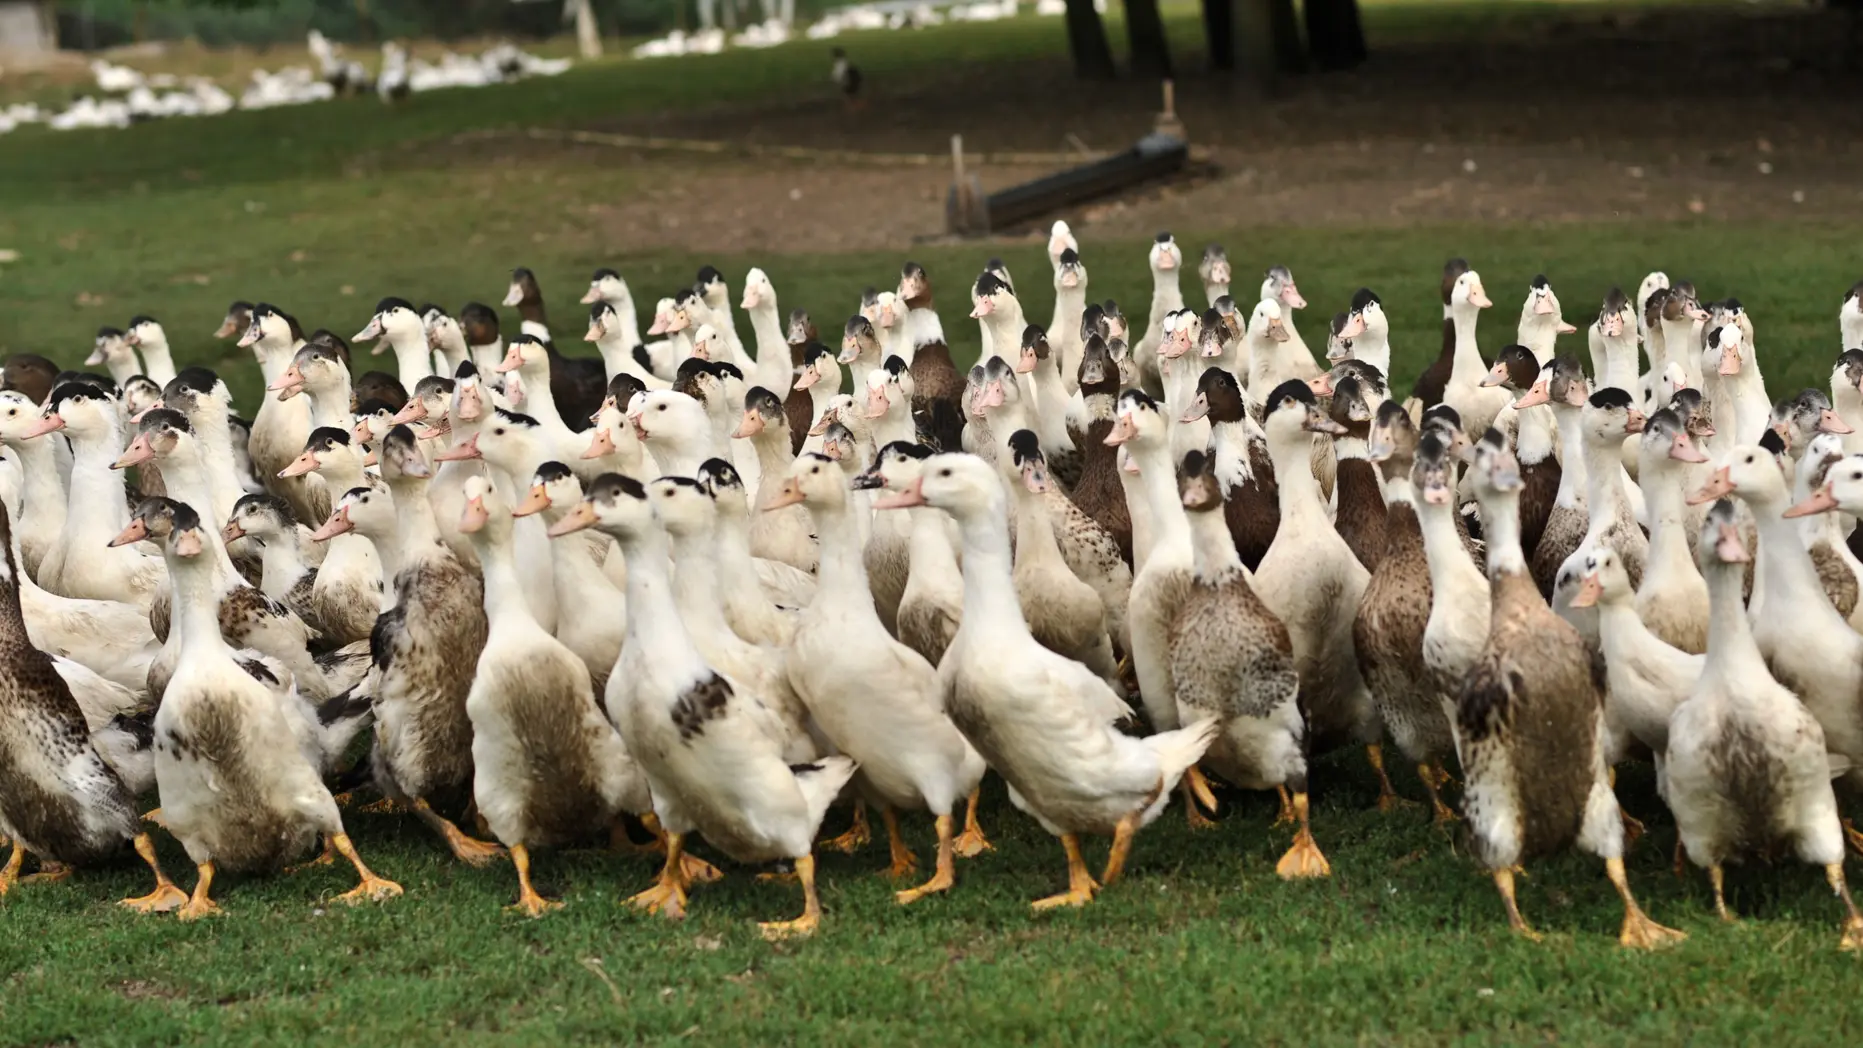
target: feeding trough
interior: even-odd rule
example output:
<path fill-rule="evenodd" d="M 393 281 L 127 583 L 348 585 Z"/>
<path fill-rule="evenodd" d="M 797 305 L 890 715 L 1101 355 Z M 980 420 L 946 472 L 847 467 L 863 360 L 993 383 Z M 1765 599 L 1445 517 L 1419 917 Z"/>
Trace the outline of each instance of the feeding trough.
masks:
<path fill-rule="evenodd" d="M 985 195 L 976 176 L 965 172 L 960 135 L 953 137 L 954 180 L 947 196 L 947 232 L 956 235 L 983 235 L 1176 173 L 1185 167 L 1189 159 L 1189 146 L 1184 128 L 1174 111 L 1173 83 L 1164 81 L 1164 111 L 1158 116 L 1153 130 L 1128 149 L 1096 161 Z"/>

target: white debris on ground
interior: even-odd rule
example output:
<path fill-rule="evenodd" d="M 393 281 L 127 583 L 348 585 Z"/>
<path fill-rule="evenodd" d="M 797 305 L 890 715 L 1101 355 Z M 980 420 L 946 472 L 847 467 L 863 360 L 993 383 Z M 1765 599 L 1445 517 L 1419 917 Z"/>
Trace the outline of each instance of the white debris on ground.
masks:
<path fill-rule="evenodd" d="M 1017 17 L 1020 0 L 972 0 L 966 3 L 949 0 L 884 0 L 831 9 L 799 34 L 810 41 L 834 38 L 845 32 L 914 29 L 939 25 L 945 22 L 989 22 Z M 694 54 L 713 54 L 723 49 L 727 40 L 722 29 L 691 31 L 675 30 L 662 37 L 638 45 L 631 51 L 635 58 L 655 58 Z M 778 19 L 756 24 L 728 38 L 731 47 L 770 47 L 790 40 L 797 34 Z M 1041 17 L 1059 17 L 1066 12 L 1066 0 L 1035 0 L 1034 14 Z M 1093 0 L 1096 11 L 1105 13 L 1107 0 Z"/>
<path fill-rule="evenodd" d="M 54 130 L 125 127 L 144 120 L 217 115 L 235 109 L 262 109 L 303 104 L 374 91 L 375 83 L 361 63 L 342 57 L 340 48 L 313 30 L 307 44 L 320 69 L 292 65 L 275 71 L 254 70 L 249 82 L 237 97 L 207 78 L 145 73 L 98 58 L 90 64 L 98 95 L 84 95 L 56 114 L 31 103 L 0 107 L 0 135 L 29 124 L 42 124 Z M 571 67 L 571 58 L 547 59 L 532 55 L 508 43 L 501 43 L 476 56 L 445 52 L 437 63 L 407 58 L 399 44 L 383 44 L 383 66 L 394 66 L 410 92 L 463 87 L 480 87 L 538 76 L 557 76 Z"/>

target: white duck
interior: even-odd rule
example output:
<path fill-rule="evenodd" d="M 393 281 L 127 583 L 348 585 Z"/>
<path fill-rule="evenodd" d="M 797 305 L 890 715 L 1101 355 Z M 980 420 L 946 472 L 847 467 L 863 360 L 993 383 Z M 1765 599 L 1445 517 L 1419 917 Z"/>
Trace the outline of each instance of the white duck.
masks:
<path fill-rule="evenodd" d="M 1701 675 L 1706 656 L 1677 649 L 1649 629 L 1636 609 L 1636 596 L 1619 556 L 1607 547 L 1582 550 L 1580 586 L 1570 606 L 1597 609 L 1606 674 L 1606 735 L 1619 748 L 1630 739 L 1651 749 L 1660 773 L 1670 743 L 1671 717 Z M 1607 753 L 1606 760 L 1614 764 L 1625 757 L 1623 752 Z"/>
<path fill-rule="evenodd" d="M 372 350 L 376 355 L 390 349 L 394 352 L 397 363 L 397 376 L 404 389 L 412 391 L 421 379 L 433 373 L 433 363 L 426 328 L 420 316 L 406 299 L 390 297 L 379 302 L 369 324 L 353 338 L 354 343 L 381 339 L 383 343 Z"/>
<path fill-rule="evenodd" d="M 1456 410 L 1461 419 L 1464 432 L 1474 435 L 1485 433 L 1511 398 L 1504 389 L 1481 385 L 1490 368 L 1483 360 L 1476 339 L 1476 328 L 1479 311 L 1493 305 L 1483 287 L 1480 275 L 1471 269 L 1457 277 L 1450 295 L 1449 309 L 1454 333 L 1454 356 L 1452 370 L 1442 400 Z"/>
<path fill-rule="evenodd" d="M 963 622 L 939 669 L 947 709 L 955 723 L 1009 783 L 1011 801 L 1062 840 L 1069 866 L 1069 890 L 1034 903 L 1037 909 L 1084 904 L 1121 875 L 1136 831 L 1157 817 L 1180 778 L 1205 752 L 1217 730 L 1213 717 L 1141 739 L 1122 734 L 1113 724 L 1126 715 L 1125 703 L 1088 669 L 1042 648 L 1029 634 L 1013 585 L 1003 484 L 990 465 L 970 456 L 946 454 L 927 460 L 923 474 L 910 489 L 879 501 L 880 509 L 930 505 L 954 515 L 964 535 L 965 599 Z M 1077 839 L 1080 833 L 1111 833 L 1115 840 L 1106 868 L 1097 884 L 1085 866 Z"/>
<path fill-rule="evenodd" d="M 176 377 L 177 372 L 167 337 L 161 324 L 152 317 L 146 316 L 132 317 L 124 334 L 125 344 L 139 352 L 143 363 L 141 373 L 159 385 L 165 385 Z"/>
<path fill-rule="evenodd" d="M 1558 298 L 1544 275 L 1537 275 L 1532 282 L 1517 325 L 1517 342 L 1532 351 L 1538 363 L 1542 366 L 1554 357 L 1557 335 L 1577 333 L 1576 327 L 1564 321 Z M 1594 373 L 1603 373 L 1597 367 L 1598 359 L 1594 351 Z"/>
<path fill-rule="evenodd" d="M 1185 308 L 1180 283 L 1182 252 L 1169 232 L 1160 232 L 1149 251 L 1148 260 L 1153 283 L 1150 308 L 1146 326 L 1132 351 L 1141 386 L 1155 395 L 1163 394 L 1162 376 L 1159 369 L 1158 352 L 1163 341 L 1163 325 L 1165 316 Z"/>
<path fill-rule="evenodd" d="M 39 577 L 44 588 L 63 596 L 121 601 L 147 610 L 165 574 L 161 560 L 131 545 L 108 547 L 107 543 L 129 524 L 120 476 L 112 469 L 123 447 L 117 406 L 92 387 L 70 383 L 55 389 L 40 419 L 23 433 L 28 440 L 61 430 L 72 443 L 73 463 L 65 517 L 67 525 L 42 562 Z"/>
<path fill-rule="evenodd" d="M 1686 533 L 1690 525 L 1687 509 L 1689 466 L 1709 461 L 1694 444 L 1682 419 L 1667 407 L 1648 417 L 1641 437 L 1639 476 L 1648 506 L 1651 528 L 1641 584 L 1635 590 L 1634 610 L 1655 637 L 1683 651 L 1697 654 L 1706 651 L 1709 607 L 1707 587 L 1695 565 Z"/>

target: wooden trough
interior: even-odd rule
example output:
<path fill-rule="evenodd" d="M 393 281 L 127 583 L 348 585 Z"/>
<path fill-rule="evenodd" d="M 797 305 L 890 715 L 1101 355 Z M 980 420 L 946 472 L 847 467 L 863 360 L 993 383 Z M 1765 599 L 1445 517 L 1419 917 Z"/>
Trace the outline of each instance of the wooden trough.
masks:
<path fill-rule="evenodd" d="M 947 233 L 974 237 L 1017 225 L 1093 199 L 1104 197 L 1183 170 L 1189 159 L 1189 145 L 1183 126 L 1174 113 L 1172 84 L 1164 82 L 1165 107 L 1153 131 L 1123 152 L 985 196 L 977 178 L 964 170 L 961 136 L 952 136 L 954 180 L 947 195 Z"/>

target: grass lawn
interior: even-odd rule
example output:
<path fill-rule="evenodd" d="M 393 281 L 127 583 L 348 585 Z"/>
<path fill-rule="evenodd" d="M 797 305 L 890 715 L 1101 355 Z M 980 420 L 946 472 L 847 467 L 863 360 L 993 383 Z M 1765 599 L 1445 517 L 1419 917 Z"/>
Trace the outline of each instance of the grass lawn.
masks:
<path fill-rule="evenodd" d="M 407 887 L 404 899 L 353 911 L 325 903 L 352 883 L 338 868 L 216 886 L 228 917 L 191 926 L 119 912 L 113 900 L 147 890 L 139 868 L 85 873 L 68 884 L 22 887 L 0 905 L 0 1044 L 413 1043 L 674 1041 L 849 1044 L 982 1042 L 1413 1043 L 1837 1041 L 1863 1033 L 1859 959 L 1836 952 L 1838 908 L 1817 871 L 1792 864 L 1732 871 L 1733 927 L 1714 920 L 1704 876 L 1668 873 L 1674 831 L 1645 769 L 1624 769 L 1622 798 L 1652 831 L 1630 856 L 1631 878 L 1651 915 L 1692 935 L 1662 956 L 1630 956 L 1614 944 L 1619 908 L 1597 862 L 1572 856 L 1532 866 L 1520 898 L 1545 943 L 1511 938 L 1488 880 L 1416 809 L 1381 815 L 1361 756 L 1339 753 L 1317 768 L 1315 826 L 1335 873 L 1323 883 L 1281 884 L 1271 870 L 1288 841 L 1268 797 L 1229 795 L 1220 828 L 1193 836 L 1175 807 L 1140 837 L 1127 878 L 1084 912 L 1031 915 L 1026 903 L 1062 885 L 1061 849 L 990 786 L 984 813 L 998 850 L 960 867 L 957 891 L 904 911 L 893 905 L 882 845 L 821 862 L 826 922 L 813 942 L 766 945 L 752 922 L 794 916 L 800 894 L 737 872 L 696 892 L 688 922 L 671 928 L 619 905 L 651 879 L 648 860 L 587 852 L 539 855 L 540 882 L 570 905 L 534 924 L 500 912 L 516 893 L 508 864 L 481 871 L 455 865 L 410 817 L 353 813 L 348 824 L 369 864 Z M 378 297 L 497 302 L 513 265 L 538 271 L 560 332 L 580 331 L 578 297 L 595 265 L 620 267 L 646 305 L 710 262 L 737 283 L 751 264 L 770 271 L 785 307 L 806 306 L 832 331 L 868 284 L 890 285 L 908 255 L 931 269 L 953 343 L 975 348 L 960 289 L 996 253 L 1022 281 L 1029 316 L 1046 319 L 1051 303 L 1039 241 L 903 245 L 889 254 L 696 256 L 670 236 L 658 242 L 607 243 L 593 217 L 654 172 L 597 152 L 537 153 L 500 145 L 491 157 L 448 141 L 469 128 L 590 122 L 625 110 L 690 109 L 701 138 L 704 108 L 773 94 L 825 97 L 820 48 L 794 47 L 670 63 L 612 62 L 509 88 L 429 94 L 392 113 L 369 100 L 103 132 L 16 132 L 0 150 L 0 245 L 23 255 L 0 269 L 0 353 L 33 350 L 76 365 L 96 328 L 146 311 L 164 320 L 181 360 L 219 366 L 249 413 L 260 395 L 250 359 L 207 338 L 231 298 L 267 300 L 347 336 L 362 327 Z M 1531 276 L 1549 275 L 1572 322 L 1584 324 L 1612 283 L 1631 288 L 1653 267 L 1695 280 L 1705 298 L 1738 295 L 1753 312 L 1774 396 L 1828 379 L 1840 295 L 1854 282 L 1857 226 L 1662 224 L 1236 230 L 1214 213 L 1205 228 L 1174 230 L 1189 255 L 1220 238 L 1243 275 L 1283 261 L 1314 308 L 1299 322 L 1309 346 L 1323 345 L 1322 322 L 1362 284 L 1380 291 L 1392 318 L 1400 390 L 1437 352 L 1441 261 L 1467 255 L 1498 305 L 1483 321 L 1483 346 L 1507 342 Z M 968 61 L 1053 60 L 1062 50 L 1059 19 L 858 37 L 863 65 L 897 79 Z M 1095 297 L 1115 297 L 1140 320 L 1149 294 L 1141 240 L 1112 241 L 1081 233 Z M 1367 11 L 1374 32 L 1421 32 L 1420 8 L 1378 3 Z M 921 858 L 932 853 L 927 820 L 906 821 Z M 164 861 L 190 885 L 180 849 L 164 839 Z M 1397 767 L 1399 790 L 1421 797 L 1413 776 Z M 1191 14 L 1178 11 L 1172 31 L 1188 41 Z"/>

